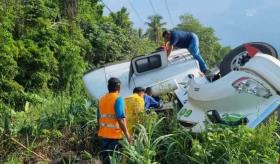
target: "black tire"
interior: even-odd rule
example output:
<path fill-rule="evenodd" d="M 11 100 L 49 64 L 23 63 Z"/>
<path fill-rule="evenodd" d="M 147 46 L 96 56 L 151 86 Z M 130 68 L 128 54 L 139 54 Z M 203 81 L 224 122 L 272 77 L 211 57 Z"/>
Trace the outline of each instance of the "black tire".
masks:
<path fill-rule="evenodd" d="M 231 64 L 233 60 L 237 56 L 244 52 L 244 53 L 246 52 L 245 45 L 248 44 L 260 50 L 262 53 L 267 54 L 268 54 L 277 58 L 278 58 L 278 56 L 277 52 L 275 48 L 269 44 L 262 42 L 249 42 L 251 43 L 246 43 L 239 46 L 229 52 L 224 58 L 220 65 L 220 70 L 221 76 L 223 76 L 227 74 L 232 71 L 232 67 Z M 250 58 L 251 57 L 247 57 L 247 60 L 244 62 L 247 62 Z"/>

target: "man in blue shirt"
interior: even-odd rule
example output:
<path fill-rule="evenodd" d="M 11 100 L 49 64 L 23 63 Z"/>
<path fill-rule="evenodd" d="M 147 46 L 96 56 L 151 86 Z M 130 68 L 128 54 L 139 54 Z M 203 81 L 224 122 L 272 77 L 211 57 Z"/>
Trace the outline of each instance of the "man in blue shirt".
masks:
<path fill-rule="evenodd" d="M 145 91 L 144 99 L 145 105 L 145 109 L 156 108 L 160 108 L 160 102 L 154 99 L 155 98 L 151 96 L 153 95 L 152 92 L 151 87 L 147 87 Z"/>
<path fill-rule="evenodd" d="M 169 46 L 167 46 L 167 56 L 169 56 L 172 51 L 174 47 L 183 48 L 187 48 L 189 51 L 198 62 L 199 64 L 200 70 L 204 73 L 209 73 L 209 71 L 205 62 L 201 56 L 200 54 L 199 47 L 199 40 L 196 34 L 191 32 L 179 31 L 164 31 L 162 35 L 165 41 Z"/>

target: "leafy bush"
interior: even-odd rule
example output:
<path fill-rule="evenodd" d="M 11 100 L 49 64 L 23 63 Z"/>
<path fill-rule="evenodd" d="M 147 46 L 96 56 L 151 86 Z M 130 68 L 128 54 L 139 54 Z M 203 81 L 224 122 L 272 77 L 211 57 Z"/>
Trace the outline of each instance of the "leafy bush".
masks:
<path fill-rule="evenodd" d="M 202 162 L 212 163 L 210 162 L 225 163 L 227 162 L 232 163 L 273 163 L 277 158 L 276 146 L 279 141 L 276 137 L 277 126 L 275 121 L 270 121 L 270 124 L 262 126 L 256 129 L 250 129 L 245 126 L 231 127 L 227 127 L 213 126 L 209 127 L 207 131 L 202 134 L 202 140 L 193 140 L 193 147 L 191 151 L 192 156 L 195 162 Z"/>

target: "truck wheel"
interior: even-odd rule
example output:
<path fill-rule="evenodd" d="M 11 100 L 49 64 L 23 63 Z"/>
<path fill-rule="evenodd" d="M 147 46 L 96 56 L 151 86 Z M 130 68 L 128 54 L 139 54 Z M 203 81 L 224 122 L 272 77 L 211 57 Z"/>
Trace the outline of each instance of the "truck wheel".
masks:
<path fill-rule="evenodd" d="M 221 76 L 223 76 L 229 73 L 229 72 L 238 70 L 243 66 L 249 61 L 251 57 L 249 56 L 247 51 L 245 47 L 247 45 L 249 45 L 257 49 L 263 53 L 266 54 L 268 54 L 277 58 L 279 57 L 275 48 L 269 44 L 262 42 L 249 42 L 251 43 L 246 43 L 239 46 L 229 52 L 224 58 L 220 65 L 220 70 Z"/>

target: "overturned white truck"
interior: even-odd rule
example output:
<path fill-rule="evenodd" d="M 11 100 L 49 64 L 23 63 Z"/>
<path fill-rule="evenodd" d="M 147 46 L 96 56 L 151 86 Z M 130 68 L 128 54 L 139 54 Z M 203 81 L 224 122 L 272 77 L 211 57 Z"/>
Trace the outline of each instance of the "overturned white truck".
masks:
<path fill-rule="evenodd" d="M 215 69 L 211 77 L 206 77 L 200 72 L 198 63 L 186 49 L 181 49 L 173 51 L 168 59 L 164 51 L 152 53 L 148 55 L 137 57 L 129 61 L 117 64 L 108 65 L 95 70 L 89 71 L 84 75 L 83 79 L 85 87 L 91 98 L 98 99 L 107 92 L 107 80 L 111 77 L 116 77 L 120 79 L 122 83 L 121 96 L 126 97 L 131 94 L 133 89 L 138 86 L 145 87 L 152 87 L 153 92 L 158 95 L 173 92 L 180 104 L 181 108 L 177 115 L 178 121 L 184 126 L 195 132 L 199 132 L 205 128 L 205 122 L 212 123 L 219 123 L 231 125 L 246 124 L 250 127 L 254 128 L 258 126 L 273 114 L 279 110 L 280 104 L 280 62 L 276 51 L 273 47 L 266 43 L 258 42 L 253 42 L 244 44 L 232 50 L 224 59 L 220 64 L 219 69 Z"/>

